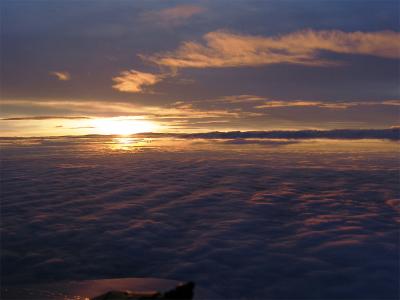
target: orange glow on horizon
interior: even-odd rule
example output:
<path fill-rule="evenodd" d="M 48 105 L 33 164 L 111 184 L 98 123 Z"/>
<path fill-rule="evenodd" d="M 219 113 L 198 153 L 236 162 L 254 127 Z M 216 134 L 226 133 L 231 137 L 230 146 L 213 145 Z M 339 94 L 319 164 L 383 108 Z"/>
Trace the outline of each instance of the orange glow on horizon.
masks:
<path fill-rule="evenodd" d="M 105 134 L 128 135 L 138 133 L 155 131 L 159 126 L 154 122 L 149 120 L 139 119 L 135 119 L 127 117 L 117 117 L 113 118 L 109 118 L 95 119 L 91 121 L 91 126 L 92 124 L 94 130 L 99 134 Z"/>

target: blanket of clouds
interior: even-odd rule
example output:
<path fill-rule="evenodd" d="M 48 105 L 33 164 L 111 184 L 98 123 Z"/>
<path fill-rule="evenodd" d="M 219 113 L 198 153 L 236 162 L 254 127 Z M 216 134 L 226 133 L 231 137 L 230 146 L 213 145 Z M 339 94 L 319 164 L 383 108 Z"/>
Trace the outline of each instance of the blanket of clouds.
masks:
<path fill-rule="evenodd" d="M 377 140 L 313 140 L 185 139 L 159 139 L 83 137 L 79 138 L 2 139 L 2 209 L 1 276 L 4 284 L 43 282 L 72 279 L 76 280 L 119 277 L 155 277 L 193 281 L 225 299 L 253 298 L 262 299 L 395 299 L 399 293 L 399 231 L 398 142 Z"/>

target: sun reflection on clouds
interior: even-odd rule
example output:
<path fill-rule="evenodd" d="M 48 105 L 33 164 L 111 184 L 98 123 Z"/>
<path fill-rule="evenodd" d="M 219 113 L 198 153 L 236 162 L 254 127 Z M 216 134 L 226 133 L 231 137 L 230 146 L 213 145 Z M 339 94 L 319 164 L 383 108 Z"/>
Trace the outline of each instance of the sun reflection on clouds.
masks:
<path fill-rule="evenodd" d="M 112 150 L 120 150 L 125 151 L 140 150 L 143 148 L 148 148 L 152 142 L 152 139 L 148 138 L 139 138 L 123 137 L 119 137 L 117 138 L 113 138 L 112 140 L 109 148 Z"/>

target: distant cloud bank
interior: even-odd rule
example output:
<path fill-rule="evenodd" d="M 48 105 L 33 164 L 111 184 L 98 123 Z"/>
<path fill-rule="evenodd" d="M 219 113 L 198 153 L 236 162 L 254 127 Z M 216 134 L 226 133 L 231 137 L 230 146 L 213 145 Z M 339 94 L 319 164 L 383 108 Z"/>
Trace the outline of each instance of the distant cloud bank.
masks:
<path fill-rule="evenodd" d="M 400 128 L 398 127 L 387 129 L 347 129 L 325 130 L 310 130 L 288 131 L 245 131 L 215 132 L 183 134 L 177 133 L 147 133 L 139 134 L 136 136 L 159 137 L 168 136 L 172 137 L 185 138 L 220 139 L 241 139 L 256 138 L 261 139 L 265 138 L 270 139 L 346 139 L 381 139 L 400 140 Z"/>

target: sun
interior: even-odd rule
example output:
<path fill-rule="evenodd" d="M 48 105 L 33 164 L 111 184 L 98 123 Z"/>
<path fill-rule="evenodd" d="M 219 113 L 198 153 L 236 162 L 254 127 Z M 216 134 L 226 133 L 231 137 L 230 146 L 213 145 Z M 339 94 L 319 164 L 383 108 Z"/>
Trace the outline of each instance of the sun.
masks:
<path fill-rule="evenodd" d="M 149 132 L 153 131 L 157 128 L 157 124 L 155 122 L 148 120 L 140 119 L 129 117 L 115 117 L 111 118 L 106 118 L 96 119 L 92 121 L 92 125 L 97 133 L 101 134 L 116 135 L 127 135 L 144 132 Z"/>

